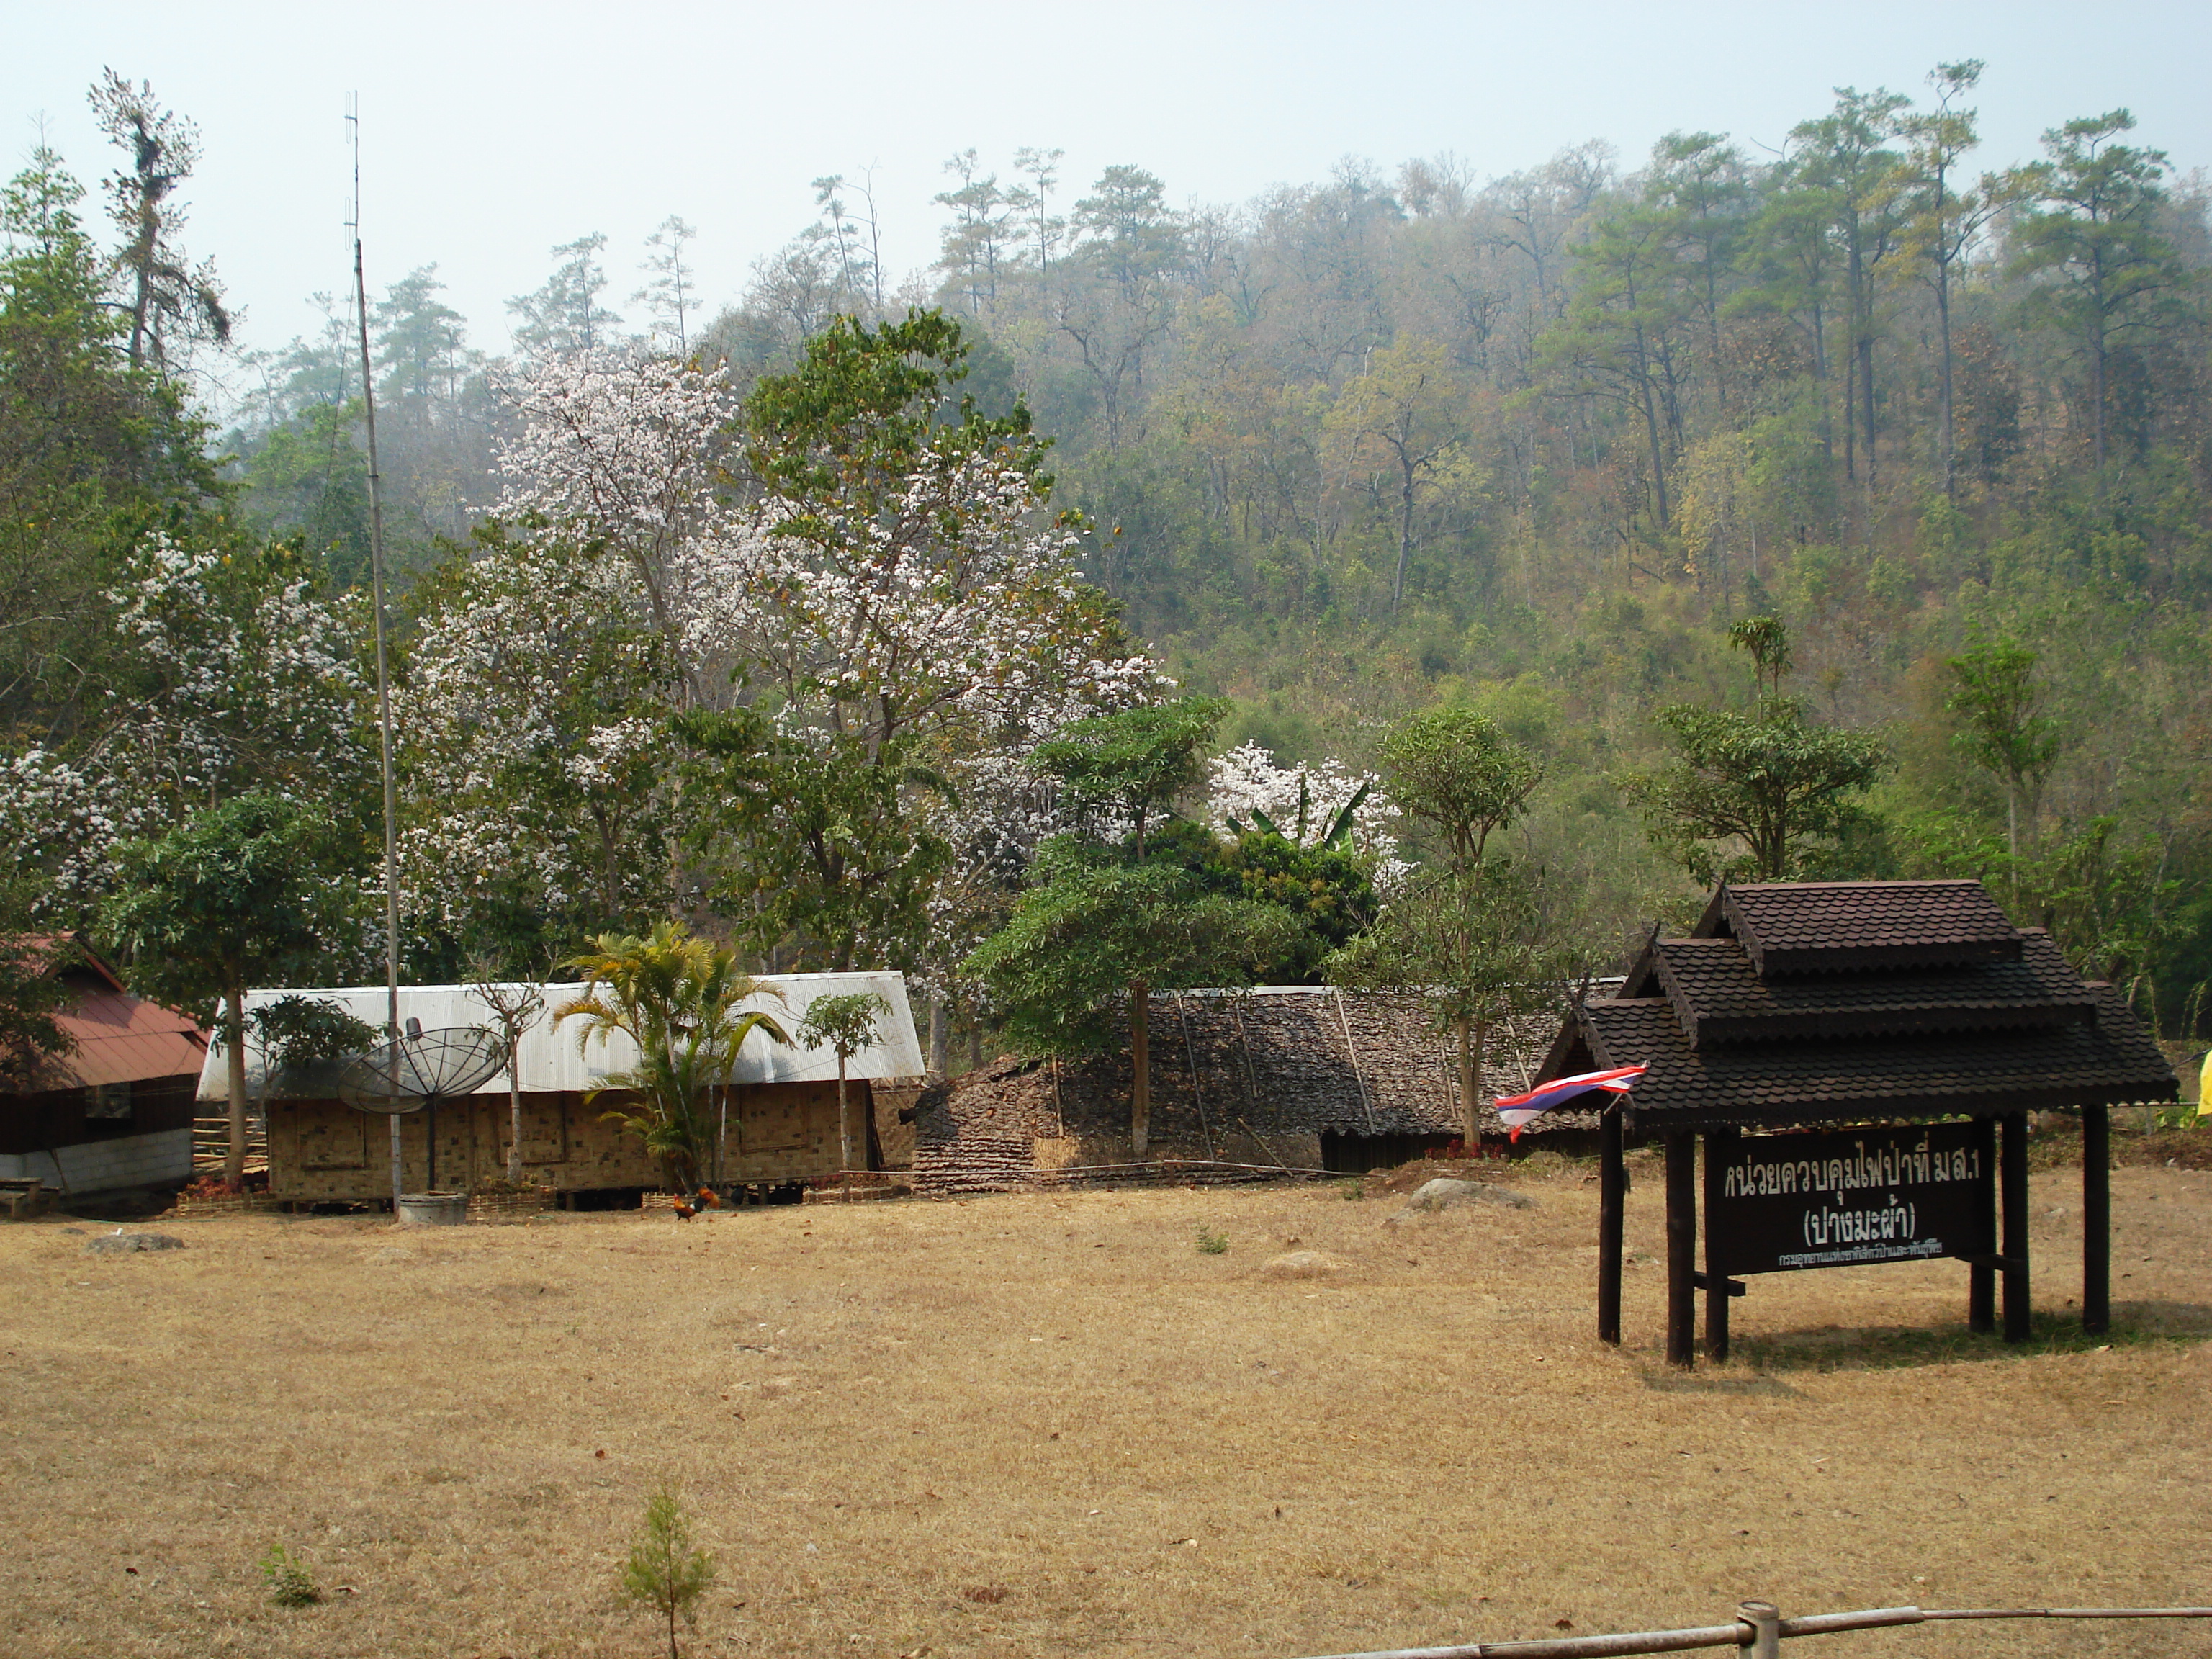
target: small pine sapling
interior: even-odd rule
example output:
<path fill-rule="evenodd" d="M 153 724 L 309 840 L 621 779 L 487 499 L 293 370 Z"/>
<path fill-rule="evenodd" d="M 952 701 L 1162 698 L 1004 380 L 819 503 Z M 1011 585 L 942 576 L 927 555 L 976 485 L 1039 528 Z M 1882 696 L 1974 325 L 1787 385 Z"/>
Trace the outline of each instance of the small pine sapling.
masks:
<path fill-rule="evenodd" d="M 319 1603 L 323 1598 L 303 1558 L 292 1554 L 282 1542 L 272 1547 L 259 1564 L 259 1570 L 270 1586 L 270 1600 L 278 1607 L 295 1608 Z"/>
<path fill-rule="evenodd" d="M 644 1521 L 620 1571 L 619 1589 L 623 1600 L 650 1610 L 665 1621 L 671 1659 L 680 1659 L 677 1633 L 679 1615 L 688 1626 L 694 1620 L 694 1605 L 713 1583 L 717 1574 L 711 1557 L 703 1550 L 691 1547 L 691 1522 L 672 1484 L 665 1484 L 648 1500 Z"/>

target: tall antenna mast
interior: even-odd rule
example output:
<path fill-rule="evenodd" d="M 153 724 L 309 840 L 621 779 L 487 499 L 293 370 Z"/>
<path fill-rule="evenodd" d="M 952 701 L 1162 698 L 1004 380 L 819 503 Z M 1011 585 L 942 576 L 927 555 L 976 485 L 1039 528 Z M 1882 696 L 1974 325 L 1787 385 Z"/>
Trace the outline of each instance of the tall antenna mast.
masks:
<path fill-rule="evenodd" d="M 361 235 L 360 128 L 358 93 L 348 94 L 346 115 L 352 149 L 354 192 L 347 226 L 352 235 L 357 319 L 366 420 L 374 617 L 383 803 L 386 942 L 387 1012 L 386 1038 L 395 1045 L 399 1040 L 399 927 L 396 829 L 397 808 L 390 703 L 381 511 L 373 372 L 368 338 L 363 254 Z M 398 1220 L 404 1182 L 400 1124 L 397 1115 L 390 1118 L 390 1152 L 394 1221 Z"/>

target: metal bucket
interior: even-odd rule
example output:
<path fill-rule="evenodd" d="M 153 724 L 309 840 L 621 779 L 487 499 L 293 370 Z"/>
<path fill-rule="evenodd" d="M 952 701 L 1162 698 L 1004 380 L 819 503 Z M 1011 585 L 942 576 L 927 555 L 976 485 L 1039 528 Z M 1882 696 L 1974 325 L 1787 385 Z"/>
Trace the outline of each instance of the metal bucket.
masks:
<path fill-rule="evenodd" d="M 454 1226 L 463 1224 L 466 1217 L 467 1197 L 464 1192 L 434 1192 L 400 1195 L 398 1201 L 399 1224 L 408 1225 Z"/>

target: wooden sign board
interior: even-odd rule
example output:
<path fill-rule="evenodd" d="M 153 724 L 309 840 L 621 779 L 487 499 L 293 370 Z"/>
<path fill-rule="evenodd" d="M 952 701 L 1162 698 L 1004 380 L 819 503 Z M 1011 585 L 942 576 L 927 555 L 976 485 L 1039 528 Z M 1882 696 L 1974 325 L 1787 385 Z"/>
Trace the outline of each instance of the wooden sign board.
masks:
<path fill-rule="evenodd" d="M 1995 1162 L 1976 1124 L 1957 1123 L 1898 1128 L 1730 1137 L 1721 1157 L 1708 1142 L 1706 1263 L 1708 1273 L 1733 1276 L 1929 1258 L 1987 1256 L 1993 1252 Z"/>

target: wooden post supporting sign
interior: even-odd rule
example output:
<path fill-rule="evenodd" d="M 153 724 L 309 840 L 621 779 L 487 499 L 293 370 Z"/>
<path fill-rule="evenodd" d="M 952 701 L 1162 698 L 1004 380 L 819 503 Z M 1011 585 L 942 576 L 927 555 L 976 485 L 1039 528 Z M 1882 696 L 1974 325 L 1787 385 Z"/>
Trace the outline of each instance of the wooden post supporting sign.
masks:
<path fill-rule="evenodd" d="M 2082 1319 L 2086 1333 L 2106 1334 L 2110 1327 L 2111 1243 L 2109 1108 L 2099 1103 L 2083 1109 L 2083 1261 Z"/>
<path fill-rule="evenodd" d="M 1975 1333 L 1990 1333 L 1996 1329 L 1996 1269 L 1987 1261 L 1974 1261 L 1969 1267 L 1969 1328 Z M 1984 1177 L 1976 1200 L 1976 1223 L 1978 1237 L 1985 1242 L 1977 1249 L 1994 1250 L 1997 1237 L 1996 1182 Z M 1993 1119 L 1978 1117 L 1972 1125 L 1973 1147 L 1979 1168 L 1987 1172 L 1996 1167 L 1996 1131 Z"/>
<path fill-rule="evenodd" d="M 1678 1131 L 1665 1135 L 1667 1264 L 1668 1276 L 1667 1361 L 1686 1369 L 1694 1364 L 1697 1212 L 1697 1146 L 1693 1133 Z"/>
<path fill-rule="evenodd" d="M 1721 1200 L 1723 1184 L 1717 1172 L 1726 1165 L 1741 1136 L 1735 1127 L 1718 1127 L 1706 1132 L 1705 1139 L 1705 1224 L 1706 1268 L 1705 1278 L 1706 1351 L 1708 1358 L 1717 1364 L 1726 1360 L 1729 1350 L 1729 1307 L 1732 1282 L 1723 1267 L 1727 1254 L 1723 1243 L 1723 1208 Z"/>
<path fill-rule="evenodd" d="M 1600 1218 L 1599 1222 L 1599 1279 L 1597 1289 L 1598 1334 L 1602 1342 L 1620 1346 L 1626 1177 L 1623 1121 L 1619 1109 L 1607 1110 L 1601 1118 Z"/>
<path fill-rule="evenodd" d="M 2025 1113 L 2013 1112 L 2003 1115 L 2001 1125 L 2000 1182 L 2002 1188 L 2002 1230 L 2003 1337 L 2006 1341 L 2014 1343 L 2027 1341 L 2030 1334 L 2030 1291 L 2028 1250 L 2027 1127 Z"/>

